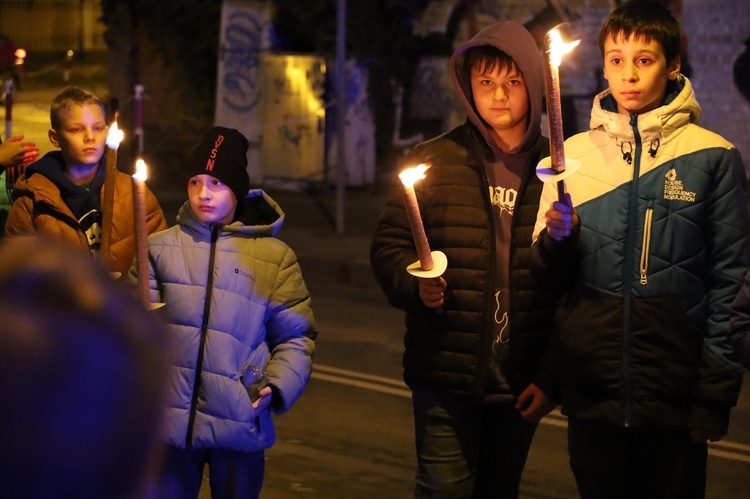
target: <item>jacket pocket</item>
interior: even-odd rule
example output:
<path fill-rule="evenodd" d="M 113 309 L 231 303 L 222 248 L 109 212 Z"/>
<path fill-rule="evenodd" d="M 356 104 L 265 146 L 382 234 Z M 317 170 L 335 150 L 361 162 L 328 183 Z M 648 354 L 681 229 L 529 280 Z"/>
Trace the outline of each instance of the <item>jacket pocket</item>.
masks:
<path fill-rule="evenodd" d="M 633 300 L 629 353 L 631 378 L 634 397 L 644 399 L 670 400 L 677 405 L 687 404 L 698 377 L 702 354 L 703 340 L 703 332 L 689 321 L 678 296 L 663 296 L 654 298 L 641 298 Z"/>
<path fill-rule="evenodd" d="M 563 362 L 561 368 L 562 384 L 596 399 L 616 398 L 618 393 L 622 388 L 622 378 L 616 374 L 621 373 L 622 347 L 622 297 L 588 290 L 581 295 L 559 329 L 559 338 Z"/>

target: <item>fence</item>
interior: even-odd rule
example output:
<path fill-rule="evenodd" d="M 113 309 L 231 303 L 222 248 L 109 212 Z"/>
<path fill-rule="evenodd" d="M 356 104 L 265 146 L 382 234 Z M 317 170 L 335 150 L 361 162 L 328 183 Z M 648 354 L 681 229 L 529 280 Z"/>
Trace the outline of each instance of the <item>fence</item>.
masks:
<path fill-rule="evenodd" d="M 101 21 L 101 6 L 99 0 L 0 0 L 0 32 L 4 33 L 29 52 L 57 52 L 64 53 L 70 49 L 82 54 L 88 51 L 106 51 L 106 44 L 104 38 L 105 27 Z"/>

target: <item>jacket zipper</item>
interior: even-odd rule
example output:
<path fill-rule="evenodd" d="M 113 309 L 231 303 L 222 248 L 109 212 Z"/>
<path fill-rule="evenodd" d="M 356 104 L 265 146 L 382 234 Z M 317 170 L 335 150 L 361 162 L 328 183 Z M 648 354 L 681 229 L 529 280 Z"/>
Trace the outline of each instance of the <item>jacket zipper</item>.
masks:
<path fill-rule="evenodd" d="M 651 231 L 652 226 L 653 208 L 652 204 L 650 202 L 649 205 L 646 209 L 644 220 L 643 235 L 640 263 L 640 284 L 645 286 L 648 282 L 648 263 L 650 251 Z"/>
<path fill-rule="evenodd" d="M 632 114 L 630 118 L 630 124 L 633 130 L 635 142 L 635 149 L 633 165 L 633 174 L 629 198 L 627 235 L 625 242 L 626 246 L 623 273 L 623 313 L 621 361 L 622 369 L 624 398 L 623 403 L 623 423 L 625 427 L 631 426 L 632 414 L 632 382 L 630 376 L 629 362 L 630 334 L 630 324 L 632 301 L 632 293 L 634 246 L 636 228 L 633 222 L 638 219 L 638 195 L 639 177 L 642 143 L 638 128 L 638 115 Z"/>
<path fill-rule="evenodd" d="M 204 306 L 201 328 L 200 341 L 196 363 L 196 370 L 188 423 L 185 440 L 185 449 L 192 449 L 192 436 L 196 413 L 198 400 L 198 396 L 201 387 L 202 371 L 202 365 L 207 334 L 213 285 L 213 273 L 219 224 L 212 229 L 210 240 L 210 250 Z"/>

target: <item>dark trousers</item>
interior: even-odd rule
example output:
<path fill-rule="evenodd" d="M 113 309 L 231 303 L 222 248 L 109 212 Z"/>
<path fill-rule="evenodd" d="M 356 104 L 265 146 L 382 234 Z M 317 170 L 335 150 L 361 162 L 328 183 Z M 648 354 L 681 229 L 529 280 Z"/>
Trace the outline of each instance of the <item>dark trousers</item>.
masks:
<path fill-rule="evenodd" d="M 189 450 L 168 446 L 166 452 L 159 484 L 159 499 L 184 499 L 197 498 L 201 487 L 204 465 L 209 464 L 209 482 L 212 499 L 258 499 L 262 487 L 265 463 L 264 452 L 245 452 L 223 449 L 193 449 Z"/>
<path fill-rule="evenodd" d="M 706 443 L 691 443 L 689 445 L 682 474 L 680 486 L 679 499 L 705 499 L 706 495 L 706 483 L 707 469 L 708 447 Z"/>
<path fill-rule="evenodd" d="M 517 498 L 522 473 L 536 426 L 528 423 L 520 416 L 513 403 L 506 403 L 487 405 L 469 405 L 458 402 L 427 402 L 414 400 L 416 448 L 418 463 L 415 493 L 415 498 L 439 498 L 464 499 Z"/>
<path fill-rule="evenodd" d="M 683 480 L 694 480 L 694 486 L 700 482 L 700 477 L 686 478 L 683 474 L 688 456 L 695 448 L 690 439 L 689 429 L 677 427 L 624 427 L 570 417 L 568 424 L 568 447 L 571 467 L 582 499 L 676 499 L 681 497 L 680 490 Z M 702 473 L 705 480 L 705 460 Z"/>

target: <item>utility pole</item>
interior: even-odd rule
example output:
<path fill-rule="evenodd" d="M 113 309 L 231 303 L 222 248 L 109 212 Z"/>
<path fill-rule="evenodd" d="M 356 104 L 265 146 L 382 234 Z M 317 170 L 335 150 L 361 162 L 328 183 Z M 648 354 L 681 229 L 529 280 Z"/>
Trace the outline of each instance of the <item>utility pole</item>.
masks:
<path fill-rule="evenodd" d="M 347 97 L 346 58 L 346 0 L 337 0 L 336 58 L 337 104 L 336 120 L 337 124 L 337 168 L 338 172 L 337 183 L 336 210 L 336 233 L 345 234 L 345 202 L 346 180 L 346 119 Z"/>
<path fill-rule="evenodd" d="M 85 45 L 85 25 L 86 21 L 85 10 L 85 0 L 80 0 L 79 19 L 80 26 L 79 27 L 79 37 L 78 44 L 79 53 L 82 57 L 84 55 Z"/>

